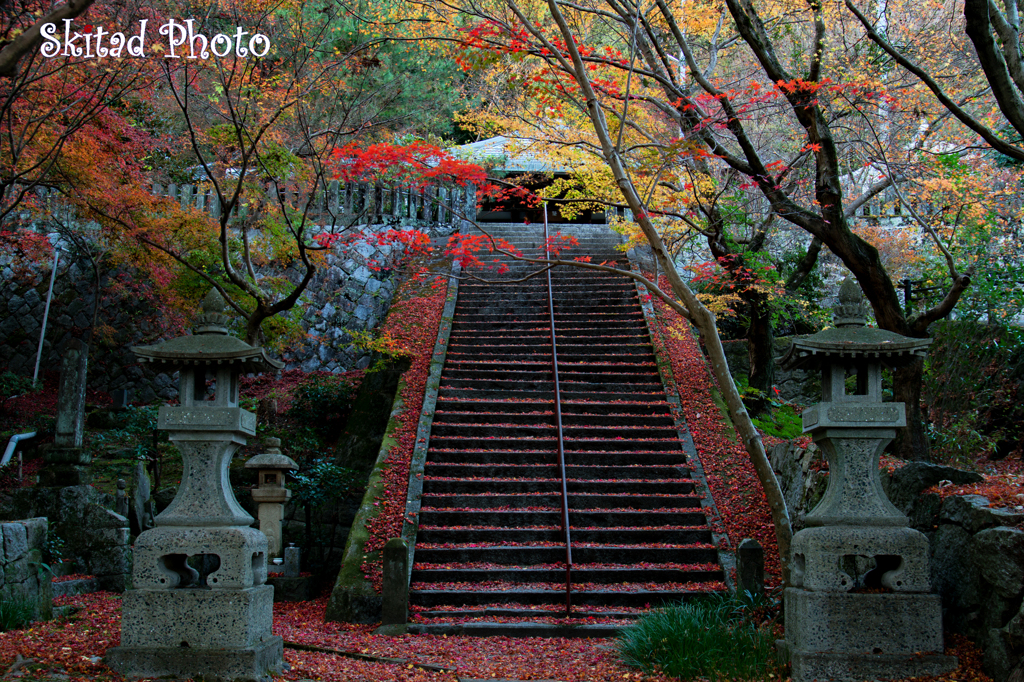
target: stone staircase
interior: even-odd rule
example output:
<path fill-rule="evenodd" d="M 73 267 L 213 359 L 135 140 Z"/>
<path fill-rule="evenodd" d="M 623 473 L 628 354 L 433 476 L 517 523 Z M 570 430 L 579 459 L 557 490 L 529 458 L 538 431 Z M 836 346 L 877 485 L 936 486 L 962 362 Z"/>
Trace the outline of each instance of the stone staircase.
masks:
<path fill-rule="evenodd" d="M 449 631 L 455 622 L 463 634 L 551 634 L 556 619 L 565 615 L 565 552 L 546 277 L 542 275 L 522 282 L 461 282 L 427 453 L 410 596 L 414 632 Z M 722 588 L 723 575 L 696 484 L 692 477 L 658 372 L 636 287 L 626 276 L 565 267 L 552 270 L 552 279 L 573 563 L 571 599 L 574 617 L 597 619 L 598 624 L 573 628 L 574 635 L 608 635 L 617 619 L 631 617 L 644 608 Z M 580 240 L 567 256 L 587 255 L 623 270 L 630 266 L 616 246 L 620 238 L 603 225 L 558 227 Z M 527 255 L 543 253 L 543 226 L 488 227 L 488 231 L 517 245 Z M 536 267 L 511 262 L 505 280 L 517 279 Z"/>

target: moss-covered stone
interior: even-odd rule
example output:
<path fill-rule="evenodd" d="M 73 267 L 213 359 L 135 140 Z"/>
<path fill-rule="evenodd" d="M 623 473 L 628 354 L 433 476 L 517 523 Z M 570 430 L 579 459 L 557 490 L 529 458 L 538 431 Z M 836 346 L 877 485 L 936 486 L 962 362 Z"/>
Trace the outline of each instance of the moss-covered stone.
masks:
<path fill-rule="evenodd" d="M 383 474 L 389 466 L 386 462 L 388 455 L 397 442 L 392 435 L 399 426 L 398 420 L 393 416 L 389 421 L 375 463 L 368 480 L 365 494 L 348 536 L 339 573 L 326 609 L 325 620 L 332 621 L 363 623 L 378 622 L 381 617 L 382 599 L 361 569 L 365 560 L 375 561 L 379 559 L 379 552 L 366 552 L 365 548 L 370 536 L 367 525 L 379 512 L 380 506 L 373 504 L 384 494 L 384 481 Z M 402 409 L 401 399 L 397 397 L 392 405 L 392 415 L 400 414 Z M 405 382 L 400 380 L 397 391 L 399 396 Z"/>

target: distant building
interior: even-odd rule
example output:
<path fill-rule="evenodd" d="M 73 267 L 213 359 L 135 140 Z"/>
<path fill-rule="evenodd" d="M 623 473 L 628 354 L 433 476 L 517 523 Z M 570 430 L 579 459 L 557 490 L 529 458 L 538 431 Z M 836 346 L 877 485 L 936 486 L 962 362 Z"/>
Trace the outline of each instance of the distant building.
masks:
<path fill-rule="evenodd" d="M 541 144 L 532 140 L 497 136 L 476 142 L 455 147 L 450 150 L 454 155 L 480 164 L 487 168 L 492 177 L 530 190 L 537 191 L 549 186 L 557 179 L 568 179 L 572 177 L 573 169 L 555 162 L 548 156 L 534 149 Z M 524 199 L 513 197 L 506 197 L 500 200 L 485 199 L 481 204 L 477 214 L 477 222 L 543 222 L 542 208 L 529 206 Z M 564 217 L 555 203 L 549 207 L 548 218 L 550 223 L 605 223 L 605 215 L 603 211 L 586 210 L 571 219 Z"/>

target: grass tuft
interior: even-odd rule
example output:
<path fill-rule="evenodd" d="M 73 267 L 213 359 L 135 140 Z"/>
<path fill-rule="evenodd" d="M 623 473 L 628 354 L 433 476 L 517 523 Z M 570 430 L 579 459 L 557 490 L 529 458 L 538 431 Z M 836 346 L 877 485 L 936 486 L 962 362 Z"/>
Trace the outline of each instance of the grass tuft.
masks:
<path fill-rule="evenodd" d="M 619 635 L 617 646 L 622 662 L 648 673 L 659 673 L 682 680 L 708 679 L 713 680 L 762 680 L 780 679 L 781 675 L 774 648 L 775 635 L 771 623 L 761 622 L 755 615 L 764 610 L 757 604 L 751 604 L 749 598 L 715 597 L 649 611 Z"/>
<path fill-rule="evenodd" d="M 0 631 L 5 631 L 19 629 L 32 622 L 35 612 L 34 604 L 30 601 L 16 599 L 6 600 L 0 600 Z"/>

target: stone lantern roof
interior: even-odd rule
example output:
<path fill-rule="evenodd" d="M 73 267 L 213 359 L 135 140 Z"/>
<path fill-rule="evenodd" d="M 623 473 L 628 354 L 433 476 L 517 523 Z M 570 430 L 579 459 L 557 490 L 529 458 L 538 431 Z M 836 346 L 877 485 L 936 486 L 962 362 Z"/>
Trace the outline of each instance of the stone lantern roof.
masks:
<path fill-rule="evenodd" d="M 265 453 L 257 454 L 246 461 L 244 468 L 257 469 L 297 470 L 299 467 L 291 458 L 283 454 L 279 448 L 281 441 L 276 438 L 267 438 L 267 450 Z"/>
<path fill-rule="evenodd" d="M 173 371 L 183 367 L 228 365 L 240 373 L 258 373 L 284 368 L 284 363 L 270 358 L 262 347 L 254 347 L 230 334 L 226 325 L 230 318 L 224 312 L 226 305 L 218 290 L 212 289 L 205 299 L 193 335 L 178 337 L 159 344 L 132 348 L 141 363 L 150 363 L 156 371 Z"/>
<path fill-rule="evenodd" d="M 851 277 L 847 277 L 840 288 L 839 299 L 834 312 L 834 327 L 806 337 L 794 339 L 780 363 L 785 369 L 814 369 L 830 363 L 861 359 L 876 359 L 890 368 L 908 364 L 916 358 L 925 356 L 932 340 L 907 337 L 891 331 L 866 327 L 866 304 L 859 286 Z"/>

